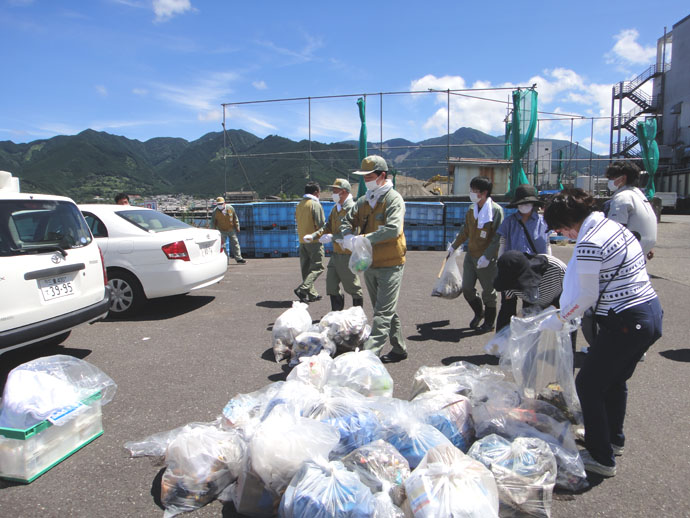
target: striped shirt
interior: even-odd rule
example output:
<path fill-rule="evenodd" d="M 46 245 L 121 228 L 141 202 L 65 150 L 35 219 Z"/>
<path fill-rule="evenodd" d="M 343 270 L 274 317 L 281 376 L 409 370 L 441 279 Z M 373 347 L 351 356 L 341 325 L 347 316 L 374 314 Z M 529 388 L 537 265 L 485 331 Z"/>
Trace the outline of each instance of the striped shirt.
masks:
<path fill-rule="evenodd" d="M 556 257 L 544 254 L 540 254 L 540 256 L 546 258 L 548 264 L 538 286 L 538 299 L 535 301 L 527 301 L 542 308 L 545 308 L 557 302 L 563 288 L 563 281 L 566 270 L 566 265 Z M 506 295 L 509 298 L 516 296 L 524 300 L 524 293 L 518 290 L 507 290 Z"/>
<path fill-rule="evenodd" d="M 583 221 L 573 255 L 568 267 L 564 283 L 566 290 L 572 286 L 572 281 L 577 282 L 577 274 L 598 274 L 600 299 L 596 315 L 607 316 L 610 309 L 617 313 L 655 298 L 656 294 L 653 289 L 646 270 L 645 257 L 639 242 L 630 231 L 618 223 L 608 219 L 600 212 L 594 212 Z M 571 265 L 576 266 L 572 269 L 575 276 L 571 279 Z"/>

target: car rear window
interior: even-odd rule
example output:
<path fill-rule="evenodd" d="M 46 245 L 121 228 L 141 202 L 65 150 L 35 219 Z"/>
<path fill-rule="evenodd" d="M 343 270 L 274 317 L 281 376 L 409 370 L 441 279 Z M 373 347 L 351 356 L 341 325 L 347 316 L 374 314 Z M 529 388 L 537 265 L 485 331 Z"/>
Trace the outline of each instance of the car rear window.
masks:
<path fill-rule="evenodd" d="M 117 215 L 144 230 L 157 233 L 179 229 L 189 228 L 189 225 L 179 220 L 165 214 L 151 210 L 125 210 L 117 212 Z"/>
<path fill-rule="evenodd" d="M 93 238 L 77 206 L 70 202 L 51 200 L 0 200 L 0 256 L 11 256 L 29 253 L 37 253 L 55 250 L 66 250 L 83 247 L 91 243 Z"/>

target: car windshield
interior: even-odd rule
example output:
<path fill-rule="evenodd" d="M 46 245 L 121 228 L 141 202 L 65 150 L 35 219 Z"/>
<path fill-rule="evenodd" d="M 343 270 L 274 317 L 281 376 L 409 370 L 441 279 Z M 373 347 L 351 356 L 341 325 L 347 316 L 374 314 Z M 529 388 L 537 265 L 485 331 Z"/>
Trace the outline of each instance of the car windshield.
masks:
<path fill-rule="evenodd" d="M 37 253 L 51 251 L 63 251 L 88 245 L 93 238 L 78 208 L 72 202 L 51 200 L 0 200 L 0 256 L 11 256 L 30 253 Z"/>
<path fill-rule="evenodd" d="M 117 215 L 121 217 L 127 221 L 144 230 L 155 233 L 169 231 L 179 229 L 189 228 L 189 225 L 168 215 L 152 210 L 138 210 L 128 210 L 118 211 Z"/>

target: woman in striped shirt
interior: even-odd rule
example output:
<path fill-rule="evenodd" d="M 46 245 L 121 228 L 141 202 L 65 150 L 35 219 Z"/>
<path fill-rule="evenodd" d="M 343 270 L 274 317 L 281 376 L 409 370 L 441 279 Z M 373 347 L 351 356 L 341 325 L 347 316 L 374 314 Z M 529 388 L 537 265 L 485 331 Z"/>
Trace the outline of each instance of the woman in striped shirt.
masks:
<path fill-rule="evenodd" d="M 651 285 L 646 269 L 645 257 L 639 242 L 626 228 L 593 210 L 594 198 L 581 189 L 570 188 L 554 195 L 546 206 L 544 216 L 549 228 L 577 241 L 573 255 L 567 266 L 560 303 L 560 312 L 545 320 L 539 328 L 560 330 L 564 322 L 581 316 L 588 308 L 593 307 L 599 330 L 576 379 L 576 386 L 583 413 L 586 451 L 580 452 L 586 469 L 604 476 L 614 476 L 616 472 L 614 453 L 622 454 L 625 439 L 623 429 L 627 398 L 627 381 L 632 375 L 640 359 L 647 350 L 662 334 L 663 311 L 657 296 Z"/>
<path fill-rule="evenodd" d="M 523 309 L 535 306 L 542 309 L 552 305 L 558 307 L 566 268 L 565 264 L 555 257 L 546 254 L 532 255 L 515 250 L 510 250 L 500 256 L 497 263 L 498 271 L 493 288 L 504 293 L 507 300 L 518 298 L 523 301 Z M 509 324 L 511 320 L 507 319 L 496 326 L 498 331 L 504 326 Z"/>

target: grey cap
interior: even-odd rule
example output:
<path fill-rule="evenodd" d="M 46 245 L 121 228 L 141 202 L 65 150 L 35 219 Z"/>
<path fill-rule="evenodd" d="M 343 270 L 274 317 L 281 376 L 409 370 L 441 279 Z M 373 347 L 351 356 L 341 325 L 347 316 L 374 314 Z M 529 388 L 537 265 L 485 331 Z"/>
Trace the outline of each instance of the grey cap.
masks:
<path fill-rule="evenodd" d="M 381 156 L 375 155 L 371 155 L 364 158 L 361 163 L 361 170 L 355 171 L 351 174 L 360 175 L 365 175 L 371 173 L 375 171 L 381 171 L 388 172 L 388 167 L 386 162 Z"/>
<path fill-rule="evenodd" d="M 339 178 L 337 178 L 332 185 L 328 185 L 328 187 L 334 188 L 338 188 L 346 190 L 347 192 L 351 192 L 351 186 L 349 182 L 345 179 Z"/>

